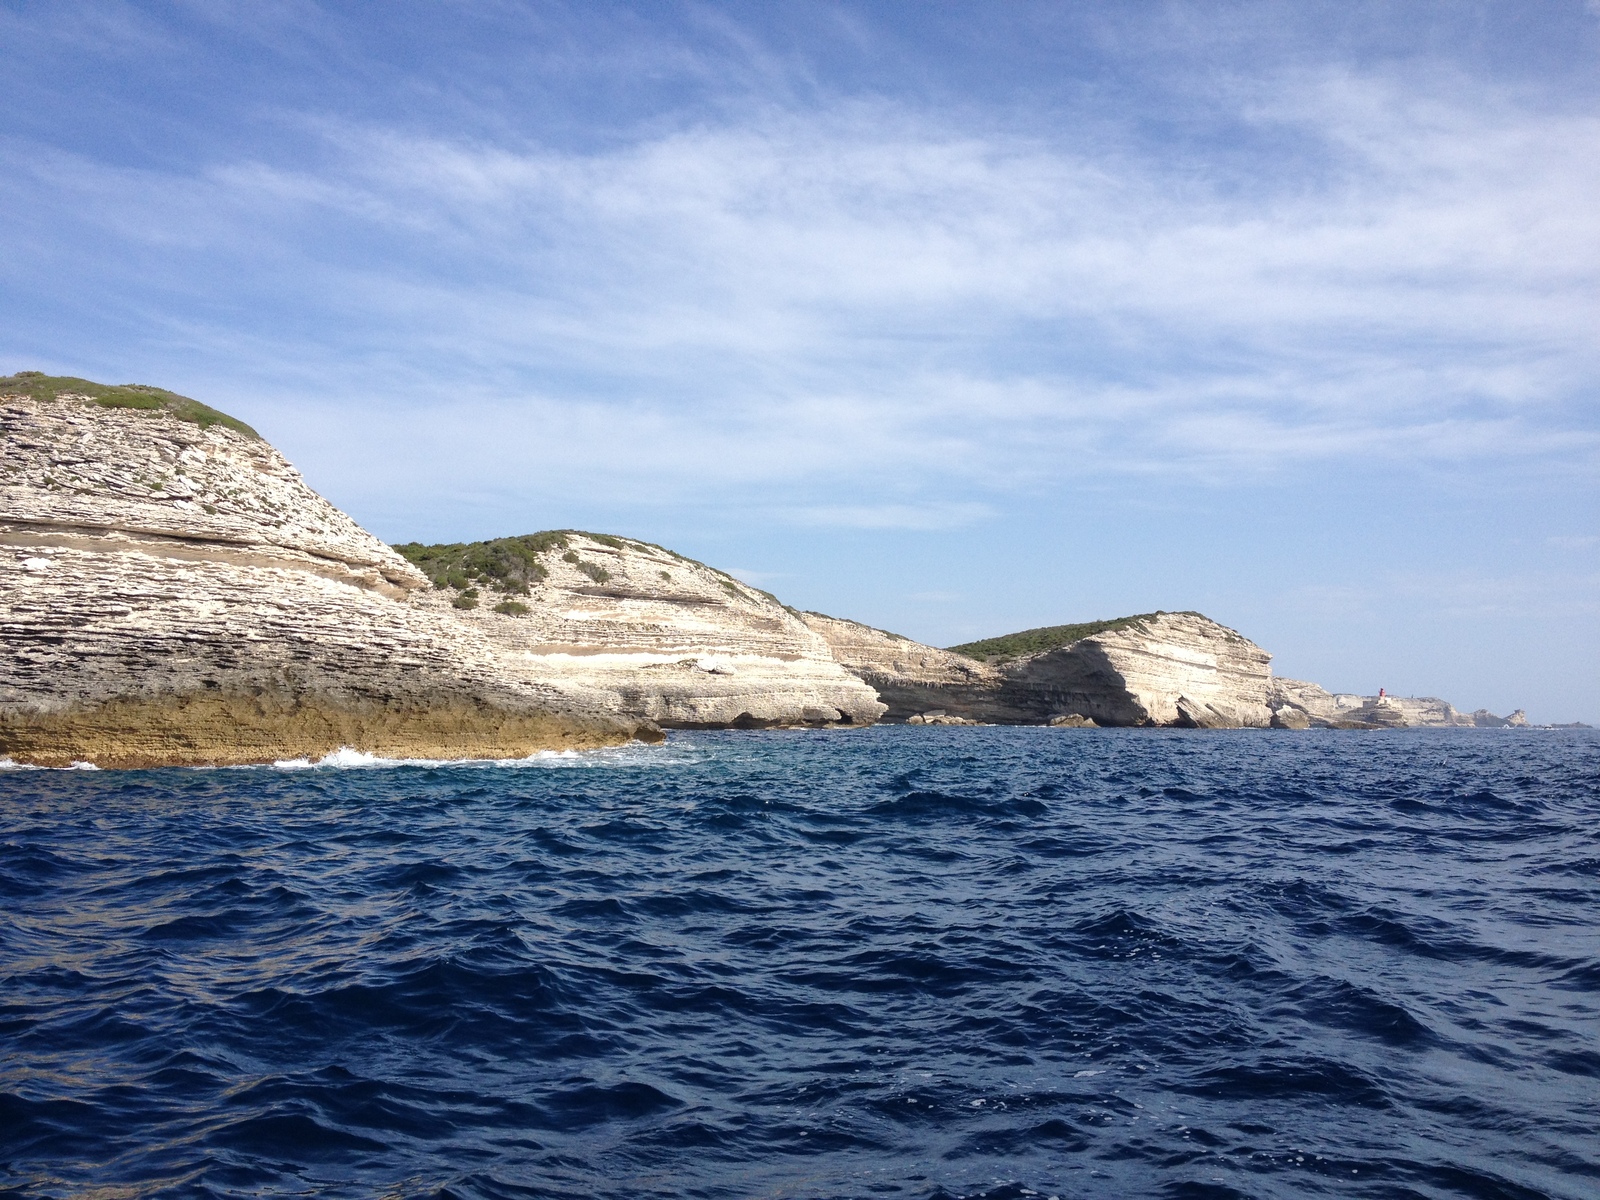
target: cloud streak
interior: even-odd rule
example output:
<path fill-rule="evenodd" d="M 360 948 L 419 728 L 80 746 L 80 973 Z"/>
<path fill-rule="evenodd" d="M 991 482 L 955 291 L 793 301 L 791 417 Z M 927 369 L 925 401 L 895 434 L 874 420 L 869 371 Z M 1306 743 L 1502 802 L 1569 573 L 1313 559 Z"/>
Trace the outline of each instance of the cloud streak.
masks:
<path fill-rule="evenodd" d="M 913 529 L 985 510 L 982 494 L 1109 476 L 1184 475 L 1202 484 L 1343 461 L 1593 471 L 1600 441 L 1593 415 L 1600 319 L 1600 117 L 1538 110 L 1446 76 L 1409 90 L 1395 79 L 1341 69 L 1282 74 L 1220 98 L 1230 117 L 1295 147 L 1283 158 L 1197 167 L 1125 134 L 982 130 L 884 99 L 837 101 L 803 111 L 768 107 L 585 153 L 308 118 L 302 160 L 222 159 L 192 173 L 120 168 L 15 144 L 7 148 L 10 201 L 25 213 L 55 204 L 133 295 L 158 293 L 141 318 L 197 351 L 246 365 L 289 405 L 308 380 L 360 422 L 399 411 L 472 460 L 489 486 L 512 487 L 530 449 L 559 440 L 567 449 L 547 477 L 554 487 L 600 474 L 625 487 L 678 494 L 826 487 L 838 502 L 792 504 L 797 519 Z M 952 503 L 937 499 L 953 485 L 979 493 Z"/>

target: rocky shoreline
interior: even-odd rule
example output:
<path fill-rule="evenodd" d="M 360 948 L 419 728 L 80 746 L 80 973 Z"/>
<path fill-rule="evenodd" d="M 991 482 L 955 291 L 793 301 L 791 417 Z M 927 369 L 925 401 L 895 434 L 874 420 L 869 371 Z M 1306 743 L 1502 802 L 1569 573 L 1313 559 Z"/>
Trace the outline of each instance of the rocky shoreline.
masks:
<path fill-rule="evenodd" d="M 1162 613 L 1020 635 L 1025 653 L 935 649 L 855 622 L 798 611 L 718 570 L 633 538 L 560 531 L 460 547 L 388 547 L 312 490 L 284 458 L 246 426 L 191 400 L 152 388 L 117 387 L 27 373 L 0 380 L 0 645 L 0 759 L 45 766 L 224 765 L 322 757 L 343 745 L 392 758 L 499 758 L 656 739 L 668 728 L 858 727 L 875 723 L 1296 728 L 1501 727 L 1526 720 L 1460 713 L 1442 700 L 1345 696 L 1271 674 L 1269 654 L 1240 634 L 1195 613 Z"/>

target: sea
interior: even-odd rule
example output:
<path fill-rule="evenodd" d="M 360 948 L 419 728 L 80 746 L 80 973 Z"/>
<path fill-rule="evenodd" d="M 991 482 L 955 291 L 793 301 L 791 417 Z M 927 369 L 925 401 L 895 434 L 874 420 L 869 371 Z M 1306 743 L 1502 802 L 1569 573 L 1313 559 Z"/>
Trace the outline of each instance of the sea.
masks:
<path fill-rule="evenodd" d="M 501 763 L 393 763 L 354 753 L 252 769 L 0 771 L 0 1195 L 11 1197 L 892 1197 L 1344 1197 L 1592 1200 L 1600 1194 L 1600 735 L 1588 730 L 1226 731 L 880 727 L 853 731 L 676 732 L 664 743 Z"/>

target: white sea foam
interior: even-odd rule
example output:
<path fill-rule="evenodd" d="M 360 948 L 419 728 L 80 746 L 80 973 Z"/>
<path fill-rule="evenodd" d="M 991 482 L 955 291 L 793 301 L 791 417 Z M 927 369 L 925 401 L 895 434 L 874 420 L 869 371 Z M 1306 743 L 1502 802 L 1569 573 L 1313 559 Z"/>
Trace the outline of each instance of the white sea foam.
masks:
<path fill-rule="evenodd" d="M 319 760 L 300 758 L 276 760 L 270 764 L 221 767 L 203 766 L 188 768 L 194 770 L 269 770 L 288 771 L 334 769 L 441 768 L 574 768 L 632 766 L 662 767 L 685 765 L 703 761 L 703 755 L 633 742 L 623 746 L 587 750 L 539 751 L 524 758 L 508 759 L 453 759 L 387 758 L 346 746 L 337 749 Z M 50 768 L 17 762 L 9 757 L 0 757 L 0 771 L 72 770 L 97 771 L 102 769 L 90 761 L 75 761 L 65 768 Z"/>
<path fill-rule="evenodd" d="M 74 761 L 68 767 L 60 768 L 51 768 L 30 764 L 16 762 L 9 757 L 2 757 L 0 761 L 0 771 L 73 770 L 84 770 L 93 771 L 101 769 L 95 764 L 87 761 Z"/>
<path fill-rule="evenodd" d="M 341 747 L 319 760 L 304 758 L 277 760 L 270 765 L 270 769 L 288 771 L 319 769 L 430 768 L 539 768 L 619 766 L 669 766 L 701 761 L 699 756 L 672 753 L 634 741 L 624 746 L 588 750 L 538 751 L 524 758 L 504 759 L 438 759 L 382 757 L 350 747 Z"/>

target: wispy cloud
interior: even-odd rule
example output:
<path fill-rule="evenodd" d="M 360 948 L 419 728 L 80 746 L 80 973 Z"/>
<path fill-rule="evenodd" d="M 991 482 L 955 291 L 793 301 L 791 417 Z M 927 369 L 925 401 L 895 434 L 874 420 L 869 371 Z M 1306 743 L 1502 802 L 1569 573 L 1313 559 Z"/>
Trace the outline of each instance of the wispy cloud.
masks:
<path fill-rule="evenodd" d="M 5 150 L 9 201 L 31 211 L 53 204 L 83 228 L 86 255 L 118 247 L 103 287 L 137 276 L 160 296 L 138 315 L 197 352 L 247 364 L 292 407 L 298 388 L 370 429 L 375 411 L 403 411 L 490 487 L 516 488 L 532 454 L 552 483 L 606 477 L 624 487 L 693 492 L 826 489 L 831 499 L 783 506 L 790 520 L 876 528 L 940 528 L 982 519 L 985 493 L 1088 477 L 1181 473 L 1218 482 L 1313 461 L 1490 464 L 1536 460 L 1564 470 L 1593 470 L 1600 444 L 1591 400 L 1600 377 L 1599 117 L 1543 110 L 1443 75 L 1417 85 L 1342 69 L 1280 75 L 1225 96 L 1235 118 L 1295 146 L 1284 159 L 1195 170 L 1128 136 L 994 133 L 883 99 L 773 108 L 585 153 L 310 119 L 313 152 L 293 162 L 225 158 L 194 174 L 123 169 L 14 144 Z M 979 491 L 956 502 L 929 501 L 954 486 Z"/>
<path fill-rule="evenodd" d="M 1307 585 L 1288 589 L 1281 595 L 1283 603 L 1319 617 L 1346 621 L 1375 620 L 1398 605 L 1424 610 L 1440 620 L 1451 621 L 1466 618 L 1514 619 L 1543 622 L 1553 619 L 1592 621 L 1600 615 L 1600 572 L 1530 572 L 1518 575 L 1481 573 L 1468 570 L 1433 571 L 1393 570 L 1358 584 Z"/>
<path fill-rule="evenodd" d="M 929 502 L 922 504 L 825 505 L 808 506 L 778 511 L 776 517 L 796 524 L 847 527 L 862 529 L 947 530 L 970 526 L 993 514 L 993 509 L 986 505 L 975 503 L 949 503 Z"/>
<path fill-rule="evenodd" d="M 380 28 L 346 6 L 301 0 L 165 5 L 66 0 L 0 8 L 9 103 L 0 122 L 0 358 L 6 364 L 170 385 L 240 414 L 276 441 L 319 487 L 385 536 L 459 538 L 566 525 L 631 532 L 707 558 L 787 571 L 786 598 L 945 643 L 1022 626 L 1159 607 L 1201 607 L 1253 632 L 1328 683 L 1381 677 L 1408 655 L 1417 685 L 1491 703 L 1539 694 L 1592 718 L 1593 516 L 1600 457 L 1600 92 L 1592 66 L 1600 28 L 1581 5 L 1390 3 L 920 6 L 511 3 L 399 3 Z"/>

